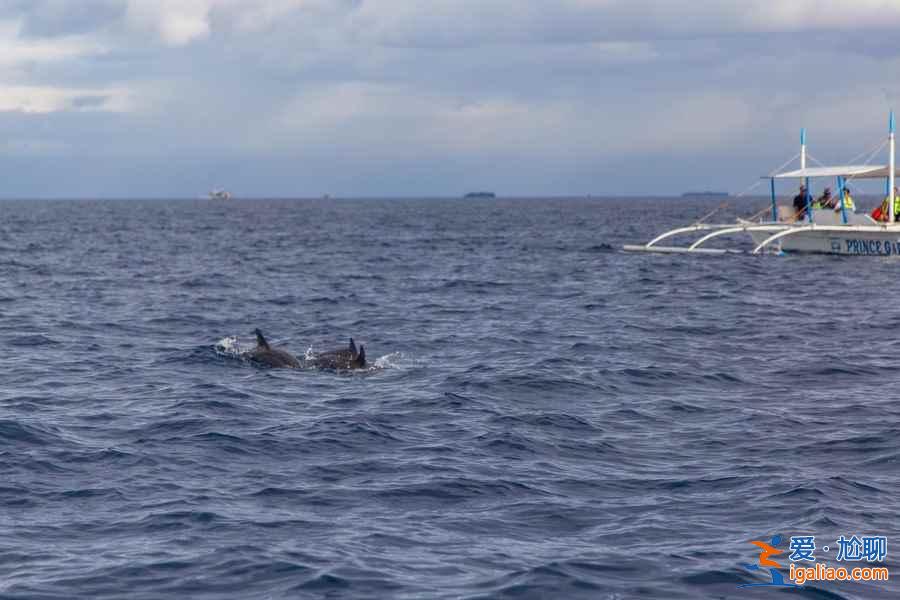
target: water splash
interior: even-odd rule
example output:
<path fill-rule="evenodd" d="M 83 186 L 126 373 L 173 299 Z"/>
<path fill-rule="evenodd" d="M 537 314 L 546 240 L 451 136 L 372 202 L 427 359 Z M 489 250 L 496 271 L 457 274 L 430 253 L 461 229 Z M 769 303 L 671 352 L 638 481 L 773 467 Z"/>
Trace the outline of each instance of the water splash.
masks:
<path fill-rule="evenodd" d="M 231 335 L 232 336 L 227 336 L 215 343 L 214 348 L 217 354 L 227 357 L 239 358 L 250 349 L 242 345 L 237 336 Z"/>
<path fill-rule="evenodd" d="M 393 352 L 377 358 L 372 364 L 372 368 L 377 369 L 392 369 L 403 368 L 401 362 L 403 355 L 401 352 Z"/>

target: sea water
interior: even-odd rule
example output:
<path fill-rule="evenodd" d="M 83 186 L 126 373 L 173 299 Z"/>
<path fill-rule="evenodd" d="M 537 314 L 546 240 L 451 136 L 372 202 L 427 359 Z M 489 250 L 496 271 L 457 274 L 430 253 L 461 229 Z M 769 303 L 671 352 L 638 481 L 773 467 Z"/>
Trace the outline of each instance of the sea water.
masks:
<path fill-rule="evenodd" d="M 744 598 L 769 592 L 737 586 L 771 581 L 750 541 L 815 535 L 819 562 L 835 563 L 834 542 L 839 536 L 876 535 L 888 538 L 886 566 L 895 570 L 900 506 L 900 259 L 814 256 L 686 256 L 626 254 L 619 249 L 709 213 L 720 199 L 558 199 L 457 200 L 0 201 L 0 598 Z M 261 369 L 241 358 L 258 326 L 274 344 L 298 355 L 345 346 L 350 337 L 363 344 L 373 368 L 352 372 Z M 900 583 L 868 584 L 810 583 L 803 594 L 823 598 L 893 598 Z M 715 222 L 758 211 L 766 200 L 739 200 Z M 789 551 L 775 558 L 787 569 Z"/>

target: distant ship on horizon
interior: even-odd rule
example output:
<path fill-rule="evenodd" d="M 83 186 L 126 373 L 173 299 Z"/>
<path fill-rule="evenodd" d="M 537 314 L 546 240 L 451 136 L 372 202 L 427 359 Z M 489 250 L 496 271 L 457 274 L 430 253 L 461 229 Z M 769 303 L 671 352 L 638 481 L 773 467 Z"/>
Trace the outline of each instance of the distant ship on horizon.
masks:
<path fill-rule="evenodd" d="M 464 198 L 469 199 L 487 199 L 496 198 L 496 194 L 494 192 L 484 191 L 479 191 L 475 192 L 470 192 L 465 194 Z"/>
<path fill-rule="evenodd" d="M 214 189 L 209 192 L 209 198 L 219 200 L 229 200 L 231 197 L 231 193 L 223 189 Z"/>
<path fill-rule="evenodd" d="M 731 195 L 727 192 L 715 191 L 690 191 L 682 194 L 682 197 L 728 197 Z"/>

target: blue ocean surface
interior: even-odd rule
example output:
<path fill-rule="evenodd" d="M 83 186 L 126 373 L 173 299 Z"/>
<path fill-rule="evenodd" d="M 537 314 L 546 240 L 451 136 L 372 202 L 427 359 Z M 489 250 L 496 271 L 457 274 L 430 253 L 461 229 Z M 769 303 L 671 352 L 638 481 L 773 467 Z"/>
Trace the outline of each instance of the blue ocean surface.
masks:
<path fill-rule="evenodd" d="M 835 567 L 838 536 L 886 536 L 888 568 L 900 574 L 900 384 L 900 258 L 812 256 L 699 256 L 628 254 L 619 249 L 711 212 L 721 199 L 0 201 L 0 599 L 302 598 L 781 598 L 780 590 L 737 586 L 770 581 L 749 541 L 815 535 L 817 560 Z M 345 346 L 350 336 L 365 345 L 370 368 L 349 372 L 260 368 L 240 358 L 256 327 L 297 355 Z M 804 598 L 897 598 L 900 580 L 865 584 L 819 582 L 789 593 Z M 758 211 L 766 200 L 738 200 L 713 222 Z M 788 552 L 774 558 L 786 568 Z"/>

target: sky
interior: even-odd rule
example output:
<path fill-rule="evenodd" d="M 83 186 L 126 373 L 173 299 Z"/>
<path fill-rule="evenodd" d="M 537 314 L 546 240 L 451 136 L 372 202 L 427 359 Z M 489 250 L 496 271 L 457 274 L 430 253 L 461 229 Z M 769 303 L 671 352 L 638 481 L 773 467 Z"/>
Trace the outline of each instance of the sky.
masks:
<path fill-rule="evenodd" d="M 219 186 L 243 197 L 386 196 L 456 196 L 476 189 L 521 196 L 678 194 L 687 190 L 743 191 L 796 154 L 800 127 L 807 127 L 810 155 L 824 163 L 843 163 L 878 146 L 885 139 L 888 110 L 900 107 L 900 0 L 97 0 L 0 0 L 0 197 L 195 197 Z"/>

